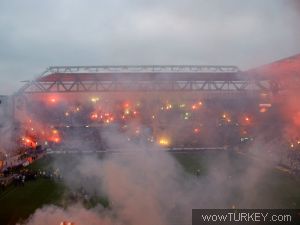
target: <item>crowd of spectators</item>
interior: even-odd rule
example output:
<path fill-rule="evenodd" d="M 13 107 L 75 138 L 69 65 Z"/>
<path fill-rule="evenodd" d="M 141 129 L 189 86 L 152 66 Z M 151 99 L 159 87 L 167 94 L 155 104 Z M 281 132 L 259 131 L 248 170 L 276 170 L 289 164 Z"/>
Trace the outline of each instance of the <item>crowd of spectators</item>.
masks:
<path fill-rule="evenodd" d="M 27 167 L 17 166 L 19 167 L 10 168 L 6 169 L 2 174 L 2 176 L 0 176 L 0 184 L 1 188 L 0 188 L 2 191 L 6 189 L 9 185 L 20 186 L 25 186 L 26 182 L 38 180 L 36 179 L 55 179 L 59 180 L 61 179 L 61 175 L 60 175 L 58 170 L 37 170 L 26 168 Z"/>

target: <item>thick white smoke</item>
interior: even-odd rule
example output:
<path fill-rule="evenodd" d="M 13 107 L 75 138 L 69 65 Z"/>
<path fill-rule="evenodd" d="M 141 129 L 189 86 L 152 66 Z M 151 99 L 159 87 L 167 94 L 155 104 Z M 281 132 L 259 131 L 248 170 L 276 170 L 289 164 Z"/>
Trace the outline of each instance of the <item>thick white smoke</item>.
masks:
<path fill-rule="evenodd" d="M 136 144 L 128 143 L 127 139 L 117 132 L 111 131 L 103 134 L 109 146 L 114 146 L 113 151 L 118 149 L 119 153 L 110 154 L 101 159 L 93 155 L 82 157 L 76 161 L 76 165 L 70 171 L 67 167 L 62 171 L 65 182 L 70 188 L 83 187 L 92 195 L 95 191 L 109 199 L 110 207 L 105 210 L 98 206 L 89 210 L 80 205 L 70 206 L 66 209 L 53 206 L 47 206 L 36 211 L 29 219 L 26 224 L 31 225 L 42 223 L 46 225 L 54 225 L 65 220 L 84 225 L 97 224 L 115 224 L 146 225 L 191 224 L 191 208 L 229 208 L 233 207 L 246 208 L 257 207 L 255 202 L 257 186 L 273 165 L 264 160 L 260 161 L 251 160 L 238 162 L 236 166 L 231 166 L 232 160 L 229 152 L 221 152 L 209 159 L 209 169 L 199 178 L 186 173 L 178 162 L 171 154 L 155 147 L 151 147 L 142 143 Z M 267 147 L 262 144 L 258 148 Z M 267 204 L 271 205 L 269 199 Z"/>
<path fill-rule="evenodd" d="M 47 206 L 43 208 L 37 210 L 35 214 L 30 218 L 30 222 L 27 224 L 35 225 L 39 225 L 43 224 L 50 225 L 60 225 L 62 222 L 76 221 L 75 225 L 76 224 L 93 225 L 110 225 L 112 224 L 119 225 L 118 221 L 115 221 L 112 216 L 107 215 L 100 206 L 91 210 L 88 210 L 79 205 L 75 205 L 67 209 L 63 209 L 55 206 Z"/>
<path fill-rule="evenodd" d="M 4 97 L 6 98 L 1 99 L 0 110 L 0 154 L 7 154 L 15 149 L 16 145 L 16 144 L 12 139 L 14 133 L 15 133 L 12 115 L 10 113 L 11 105 L 8 97 Z"/>

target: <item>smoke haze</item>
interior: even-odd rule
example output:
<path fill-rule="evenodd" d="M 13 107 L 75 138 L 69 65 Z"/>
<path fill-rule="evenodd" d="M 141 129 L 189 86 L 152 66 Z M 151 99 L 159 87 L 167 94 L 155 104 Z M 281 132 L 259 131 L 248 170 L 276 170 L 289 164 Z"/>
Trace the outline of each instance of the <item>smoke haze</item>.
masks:
<path fill-rule="evenodd" d="M 86 4 L 80 1 L 63 0 L 42 2 L 32 1 L 21 2 L 13 1 L 0 3 L 0 27 L 3 32 L 0 38 L 0 77 L 1 87 L 0 92 L 11 93 L 17 88 L 16 80 L 30 79 L 50 65 L 130 64 L 231 64 L 246 68 L 267 63 L 300 52 L 299 37 L 300 6 L 299 1 L 267 0 L 239 1 L 241 0 L 219 1 L 190 0 L 186 1 L 119 1 L 90 1 Z M 278 138 L 282 136 L 289 140 L 299 139 L 300 121 L 299 90 L 291 90 L 274 100 L 274 104 L 279 110 L 266 120 L 250 148 L 251 155 L 256 156 L 249 159 L 241 153 L 226 151 L 208 156 L 206 169 L 199 168 L 202 175 L 198 177 L 187 172 L 174 156 L 157 146 L 144 141 L 129 142 L 127 134 L 135 132 L 138 126 L 141 134 L 149 134 L 149 130 L 138 119 L 128 125 L 128 132 L 119 132 L 120 124 L 105 130 L 96 130 L 103 146 L 92 143 L 86 130 L 78 130 L 64 140 L 62 148 L 67 148 L 92 151 L 108 147 L 111 152 L 102 157 L 94 155 L 75 156 L 69 161 L 56 160 L 53 166 L 60 169 L 64 184 L 71 190 L 82 188 L 90 195 L 106 196 L 109 201 L 109 207 L 105 208 L 100 204 L 87 210 L 81 202 L 64 207 L 47 205 L 35 211 L 23 224 L 30 225 L 44 224 L 49 225 L 59 225 L 61 221 L 73 221 L 76 225 L 111 224 L 130 225 L 154 225 L 191 224 L 191 208 L 262 208 L 281 207 L 277 200 L 266 196 L 261 196 L 257 189 L 283 157 L 283 148 Z M 64 115 L 65 105 L 59 105 L 56 110 L 48 110 L 47 105 L 37 105 L 29 103 L 29 111 L 24 113 L 20 119 L 27 121 L 34 117 L 30 125 L 38 130 L 43 130 L 45 122 L 51 120 L 51 116 Z M 12 126 L 0 107 L 0 151 L 9 152 L 2 146 L 11 146 L 10 139 Z M 170 132 L 176 137 L 184 139 L 188 144 L 191 140 L 184 127 L 193 125 L 175 118 L 177 113 L 167 115 L 172 122 Z M 104 111 L 111 111 L 115 106 L 117 98 L 130 99 L 140 99 L 134 94 L 109 96 L 112 102 L 104 102 L 101 106 Z M 212 144 L 215 139 L 215 128 L 205 130 L 202 135 L 207 145 Z M 208 110 L 197 118 L 204 123 L 212 122 L 213 110 Z M 159 100 L 149 103 L 148 109 L 153 109 L 156 104 L 172 98 L 171 103 L 176 97 L 164 95 Z M 82 119 L 74 117 L 71 125 L 82 125 Z M 213 103 L 214 107 L 219 110 L 226 104 Z M 145 109 L 143 114 L 150 118 L 149 110 Z M 176 104 L 180 103 L 182 97 L 178 97 Z M 66 118 L 57 116 L 59 122 Z"/>
<path fill-rule="evenodd" d="M 71 206 L 65 209 L 54 206 L 47 206 L 36 211 L 26 224 L 33 225 L 42 220 L 45 225 L 53 225 L 60 221 L 71 221 L 77 224 L 128 224 L 137 225 L 141 224 L 150 225 L 157 224 L 161 225 L 174 224 L 191 224 L 191 208 L 227 208 L 236 207 L 240 208 L 265 207 L 276 207 L 272 199 L 261 196 L 256 196 L 259 184 L 275 165 L 274 161 L 265 159 L 269 156 L 261 150 L 275 146 L 266 146 L 263 142 L 255 144 L 256 152 L 260 157 L 261 161 L 245 160 L 233 160 L 229 152 L 219 152 L 207 160 L 209 165 L 207 171 L 201 171 L 202 177 L 197 177 L 187 173 L 171 154 L 155 147 L 151 147 L 147 144 L 129 144 L 126 138 L 117 132 L 112 130 L 104 134 L 108 146 L 114 146 L 113 150 L 117 150 L 121 152 L 108 155 L 103 158 L 92 156 L 78 157 L 75 164 L 61 161 L 56 164 L 62 171 L 65 183 L 72 189 L 83 187 L 91 195 L 96 193 L 107 197 L 110 202 L 110 207 L 104 210 L 101 206 L 88 210 L 79 204 Z M 262 198 L 259 205 L 256 198 Z"/>

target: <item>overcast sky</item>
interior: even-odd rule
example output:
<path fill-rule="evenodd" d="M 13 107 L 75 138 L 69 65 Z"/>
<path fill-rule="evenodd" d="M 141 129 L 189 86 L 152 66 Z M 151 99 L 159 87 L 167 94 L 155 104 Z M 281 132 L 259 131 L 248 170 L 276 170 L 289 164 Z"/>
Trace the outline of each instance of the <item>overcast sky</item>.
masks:
<path fill-rule="evenodd" d="M 0 0 L 0 94 L 10 94 L 17 90 L 21 85 L 20 81 L 31 79 L 39 75 L 47 67 L 53 65 L 93 65 L 116 64 L 233 64 L 245 69 L 270 62 L 285 57 L 300 53 L 300 13 L 299 0 L 141 0 L 42 0 Z"/>

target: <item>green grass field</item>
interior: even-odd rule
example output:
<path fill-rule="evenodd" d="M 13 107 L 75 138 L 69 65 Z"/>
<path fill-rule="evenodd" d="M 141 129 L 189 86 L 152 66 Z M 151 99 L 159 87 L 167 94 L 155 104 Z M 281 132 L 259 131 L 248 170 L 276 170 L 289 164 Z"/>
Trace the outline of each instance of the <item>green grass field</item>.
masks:
<path fill-rule="evenodd" d="M 206 152 L 203 154 L 199 153 L 191 154 L 185 154 L 175 155 L 176 159 L 183 165 L 184 169 L 193 174 L 199 168 L 201 172 L 200 178 L 206 174 L 210 170 L 214 169 L 218 171 L 225 170 L 228 178 L 224 181 L 223 186 L 230 187 L 228 191 L 232 193 L 231 198 L 232 202 L 236 207 L 243 208 L 284 208 L 291 209 L 289 208 L 300 209 L 300 179 L 293 176 L 274 167 L 266 168 L 259 168 L 263 165 L 256 164 L 253 160 L 242 155 L 239 155 L 235 153 L 224 154 L 217 155 L 214 153 Z M 234 186 L 230 186 L 233 179 L 239 180 L 239 184 L 248 183 L 248 175 L 254 169 L 258 171 L 263 169 L 263 173 L 259 175 L 253 187 L 246 188 L 240 189 Z M 246 204 L 239 205 L 239 202 L 242 201 L 241 195 L 248 195 Z M 226 165 L 226 169 L 224 165 L 219 165 L 219 161 L 227 161 L 229 156 L 230 161 Z M 225 207 L 230 207 L 230 202 Z M 245 189 L 248 191 L 245 193 Z M 249 168 L 251 169 L 249 173 Z"/>
<path fill-rule="evenodd" d="M 25 187 L 16 187 L 12 185 L 4 191 L 0 191 L 0 225 L 7 225 L 14 224 L 27 218 L 37 209 L 45 205 L 52 204 L 59 205 L 64 207 L 68 205 L 66 201 L 66 197 L 69 190 L 65 187 L 61 181 L 43 178 L 26 182 Z M 249 191 L 249 195 L 251 200 L 247 206 L 253 208 L 300 208 L 300 184 L 299 180 L 294 178 L 287 174 L 274 168 L 265 172 L 256 185 L 254 189 Z M 216 154 L 212 152 L 198 152 L 200 153 L 182 154 L 173 154 L 186 171 L 192 174 L 199 169 L 200 173 L 199 179 L 207 174 L 212 165 L 216 171 L 224 169 L 216 164 Z M 229 177 L 243 175 L 247 166 L 251 161 L 243 156 L 239 156 L 234 153 L 231 153 L 223 160 L 230 159 L 229 167 L 226 169 Z M 57 155 L 55 156 L 48 156 L 39 160 L 32 164 L 29 168 L 34 170 L 45 169 L 51 169 L 53 160 L 69 161 L 75 156 L 65 155 Z M 241 195 L 241 190 L 232 187 L 232 196 L 233 201 L 228 203 L 229 208 L 231 203 L 235 203 L 238 208 Z M 93 204 L 100 203 L 108 207 L 108 201 L 104 198 L 98 196 Z M 241 182 L 247 181 L 247 177 L 241 176 Z M 224 185 L 230 184 L 230 179 L 226 179 Z M 273 199 L 271 206 L 270 199 Z M 217 157 L 225 157 L 221 155 Z"/>
<path fill-rule="evenodd" d="M 38 179 L 38 180 L 26 182 L 25 187 L 19 187 L 11 186 L 7 188 L 4 192 L 0 192 L 0 224 L 14 224 L 18 221 L 26 218 L 31 214 L 38 208 L 46 204 L 60 204 L 61 199 L 63 195 L 65 189 L 63 185 L 59 183 L 53 181 L 49 179 Z"/>

